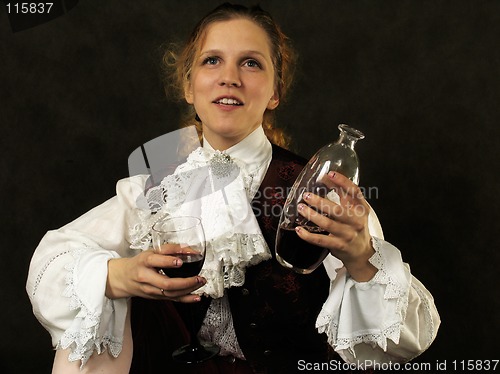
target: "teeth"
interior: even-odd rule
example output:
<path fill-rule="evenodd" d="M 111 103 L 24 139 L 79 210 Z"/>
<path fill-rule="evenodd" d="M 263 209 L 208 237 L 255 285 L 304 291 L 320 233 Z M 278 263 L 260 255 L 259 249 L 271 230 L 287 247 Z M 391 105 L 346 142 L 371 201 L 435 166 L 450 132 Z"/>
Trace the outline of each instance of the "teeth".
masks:
<path fill-rule="evenodd" d="M 229 98 L 224 98 L 220 100 L 217 102 L 223 104 L 228 105 L 241 105 L 241 103 L 236 100 Z"/>

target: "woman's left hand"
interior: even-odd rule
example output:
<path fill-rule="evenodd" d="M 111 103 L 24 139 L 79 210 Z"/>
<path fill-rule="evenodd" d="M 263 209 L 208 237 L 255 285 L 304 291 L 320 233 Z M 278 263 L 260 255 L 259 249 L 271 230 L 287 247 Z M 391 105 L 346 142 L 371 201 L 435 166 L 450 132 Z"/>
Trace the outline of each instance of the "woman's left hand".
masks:
<path fill-rule="evenodd" d="M 326 178 L 322 181 L 327 187 L 336 191 L 340 198 L 340 205 L 326 198 L 322 198 L 314 194 L 305 192 L 303 197 L 306 204 L 299 204 L 299 210 L 300 214 L 329 233 L 328 235 L 308 232 L 304 227 L 297 227 L 296 231 L 300 238 L 310 243 L 330 250 L 331 254 L 341 260 L 354 280 L 362 282 L 370 280 L 378 270 L 368 260 L 374 253 L 368 228 L 368 217 L 370 208 L 358 186 L 344 176 L 338 173 L 330 172 Z"/>

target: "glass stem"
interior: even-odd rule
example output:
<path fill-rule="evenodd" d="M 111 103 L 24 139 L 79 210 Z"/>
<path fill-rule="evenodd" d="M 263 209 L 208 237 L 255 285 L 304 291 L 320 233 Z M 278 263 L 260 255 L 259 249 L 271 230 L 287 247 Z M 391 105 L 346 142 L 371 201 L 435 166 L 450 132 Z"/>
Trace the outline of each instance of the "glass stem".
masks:
<path fill-rule="evenodd" d="M 190 313 L 190 321 L 189 325 L 190 339 L 190 344 L 193 348 L 196 347 L 201 346 L 197 337 L 197 333 L 195 323 L 195 310 L 193 305 L 189 305 Z"/>

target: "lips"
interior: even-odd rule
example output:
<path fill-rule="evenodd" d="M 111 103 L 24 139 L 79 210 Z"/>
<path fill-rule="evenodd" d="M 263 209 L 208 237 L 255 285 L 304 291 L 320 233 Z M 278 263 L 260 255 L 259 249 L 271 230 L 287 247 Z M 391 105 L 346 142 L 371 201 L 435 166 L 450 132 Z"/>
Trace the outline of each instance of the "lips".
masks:
<path fill-rule="evenodd" d="M 213 101 L 213 103 L 218 104 L 224 105 L 241 106 L 243 105 L 243 102 L 240 100 L 234 97 L 228 96 L 222 96 L 224 97 L 220 97 Z"/>

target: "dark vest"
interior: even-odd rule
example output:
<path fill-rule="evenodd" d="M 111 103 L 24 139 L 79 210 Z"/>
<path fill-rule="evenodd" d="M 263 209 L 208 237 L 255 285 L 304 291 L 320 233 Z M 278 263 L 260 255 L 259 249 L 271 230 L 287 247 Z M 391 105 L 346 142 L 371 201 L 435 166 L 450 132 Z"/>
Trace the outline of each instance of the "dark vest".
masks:
<path fill-rule="evenodd" d="M 234 287 L 227 290 L 237 339 L 249 365 L 255 373 L 292 373 L 297 371 L 299 359 L 311 363 L 326 362 L 332 359 L 338 359 L 326 342 L 326 335 L 317 333 L 315 322 L 323 303 L 327 298 L 330 281 L 322 265 L 310 275 L 301 275 L 283 267 L 275 260 L 274 248 L 279 217 L 288 192 L 307 161 L 273 144 L 273 158 L 263 182 L 252 203 L 252 208 L 274 258 L 247 269 L 245 284 L 241 287 Z M 191 368 L 173 363 L 170 358 L 172 351 L 188 341 L 188 337 L 183 321 L 189 317 L 186 304 L 133 298 L 132 313 L 132 325 L 134 344 L 134 355 L 131 373 L 188 373 Z M 201 303 L 196 304 L 197 314 L 196 322 L 200 327 L 211 299 L 204 297 Z M 195 368 L 198 373 L 218 373 L 211 363 Z M 301 240 L 297 237 L 296 245 L 301 246 Z"/>

